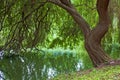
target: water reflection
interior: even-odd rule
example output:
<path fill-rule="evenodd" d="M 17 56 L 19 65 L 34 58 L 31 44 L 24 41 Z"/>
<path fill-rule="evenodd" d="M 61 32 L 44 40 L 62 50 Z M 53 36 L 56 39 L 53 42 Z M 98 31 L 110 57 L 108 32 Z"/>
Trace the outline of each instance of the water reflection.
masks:
<path fill-rule="evenodd" d="M 0 80 L 5 80 L 5 77 L 3 72 L 1 70 L 0 72 Z"/>
<path fill-rule="evenodd" d="M 81 71 L 79 70 L 85 68 L 83 67 L 83 63 L 80 59 L 77 63 L 78 64 L 74 67 L 76 67 L 76 71 Z"/>
<path fill-rule="evenodd" d="M 65 53 L 60 55 L 51 54 L 51 53 L 46 54 L 32 53 L 26 53 L 26 54 L 19 56 L 6 57 L 0 60 L 0 80 L 5 80 L 3 79 L 12 80 L 50 80 L 50 78 L 52 78 L 58 74 L 63 73 L 68 73 L 74 71 L 79 71 L 82 65 L 81 61 L 77 58 L 73 55 L 75 54 L 69 54 Z"/>

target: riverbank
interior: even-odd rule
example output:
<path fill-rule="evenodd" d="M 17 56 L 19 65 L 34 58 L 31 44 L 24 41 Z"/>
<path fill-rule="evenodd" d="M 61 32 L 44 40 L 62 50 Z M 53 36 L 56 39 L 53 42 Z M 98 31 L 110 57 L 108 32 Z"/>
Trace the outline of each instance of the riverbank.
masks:
<path fill-rule="evenodd" d="M 76 72 L 68 74 L 62 74 L 58 76 L 57 76 L 52 80 L 120 80 L 120 65 L 116 65 L 114 66 L 107 66 L 100 68 L 94 68 L 87 70 Z"/>

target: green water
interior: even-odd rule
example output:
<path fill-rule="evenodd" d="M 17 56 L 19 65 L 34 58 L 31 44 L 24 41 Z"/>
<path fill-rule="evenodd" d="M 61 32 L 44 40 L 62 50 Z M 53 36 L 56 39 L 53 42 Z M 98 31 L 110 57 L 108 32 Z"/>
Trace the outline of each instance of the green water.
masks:
<path fill-rule="evenodd" d="M 28 53 L 30 52 L 23 54 L 19 56 L 15 56 L 5 57 L 4 58 L 0 60 L 0 80 L 49 80 L 55 76 L 62 73 L 69 73 L 74 71 L 78 71 L 83 68 L 82 63 L 78 57 L 73 53 L 68 52 L 64 53 L 59 53 L 57 52 L 56 54 L 50 53 L 45 54 L 37 53 Z"/>

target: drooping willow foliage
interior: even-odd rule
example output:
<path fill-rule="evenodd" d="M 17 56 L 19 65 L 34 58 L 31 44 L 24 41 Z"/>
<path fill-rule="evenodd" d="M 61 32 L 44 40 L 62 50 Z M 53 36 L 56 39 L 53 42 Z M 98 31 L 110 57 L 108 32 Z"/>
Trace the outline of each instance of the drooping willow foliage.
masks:
<path fill-rule="evenodd" d="M 49 48 L 53 48 L 57 46 L 63 47 L 67 48 L 66 47 L 74 48 L 74 46 L 78 46 L 80 45 L 79 43 L 83 41 L 83 37 L 81 31 L 78 26 L 74 21 L 70 15 L 64 10 L 57 6 L 47 2 L 46 0 L 0 0 L 0 46 L 2 46 L 2 48 L 10 50 L 12 49 L 17 50 L 24 48 L 28 48 L 39 47 L 41 46 Z M 119 45 L 120 41 L 120 1 L 118 0 L 111 0 L 110 4 L 109 9 L 110 14 L 111 22 L 112 23 L 108 33 L 103 41 L 103 45 L 108 48 L 105 50 L 112 49 L 110 48 L 114 45 L 111 44 L 118 43 Z M 93 27 L 90 28 L 94 28 L 98 20 L 98 16 L 96 10 L 96 0 L 71 0 L 72 3 L 89 24 Z"/>
<path fill-rule="evenodd" d="M 50 6 L 45 4 L 47 3 L 44 1 L 34 2 L 34 0 L 1 0 L 0 3 L 0 25 L 1 41 L 1 45 L 4 45 L 4 48 L 11 49 L 20 49 L 22 47 L 28 47 L 30 48 L 35 46 L 39 43 L 42 43 L 46 37 L 46 36 L 49 32 L 50 28 L 50 24 L 51 24 L 48 18 L 50 18 L 47 15 L 50 10 Z"/>

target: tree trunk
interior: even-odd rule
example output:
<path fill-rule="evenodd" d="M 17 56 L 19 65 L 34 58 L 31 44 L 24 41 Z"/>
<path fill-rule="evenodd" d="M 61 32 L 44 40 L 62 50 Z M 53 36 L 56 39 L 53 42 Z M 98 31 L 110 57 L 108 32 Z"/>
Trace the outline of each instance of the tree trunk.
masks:
<path fill-rule="evenodd" d="M 111 59 L 105 52 L 101 46 L 101 40 L 104 36 L 108 30 L 109 24 L 108 9 L 109 0 L 97 0 L 97 9 L 99 17 L 99 21 L 95 28 L 92 30 L 91 30 L 89 25 L 83 18 L 76 10 L 73 6 L 74 5 L 70 4 L 70 0 L 66 0 L 67 1 L 63 2 L 64 0 L 51 0 L 49 1 L 61 7 L 67 11 L 73 18 L 76 23 L 78 24 L 84 35 L 85 41 L 85 47 L 92 62 L 95 67 L 97 67 L 101 64 L 107 62 L 109 62 Z"/>
<path fill-rule="evenodd" d="M 96 67 L 97 67 L 103 63 L 108 62 L 112 59 L 106 54 L 101 46 L 101 43 L 97 40 L 96 40 L 93 32 L 92 31 L 90 35 L 87 36 L 89 37 L 86 37 L 85 42 L 85 47 L 92 62 L 95 68 Z M 98 35 L 97 37 L 99 37 Z M 97 34 L 97 33 L 96 32 L 96 34 Z"/>
<path fill-rule="evenodd" d="M 97 0 L 97 9 L 99 16 L 99 22 L 93 30 L 91 30 L 91 32 L 87 36 L 85 40 L 85 47 L 89 55 L 91 60 L 92 60 L 94 66 L 96 67 L 103 63 L 108 62 L 112 59 L 105 53 L 105 52 L 101 46 L 101 41 L 104 36 L 108 30 L 109 24 L 108 9 L 109 0 Z"/>

